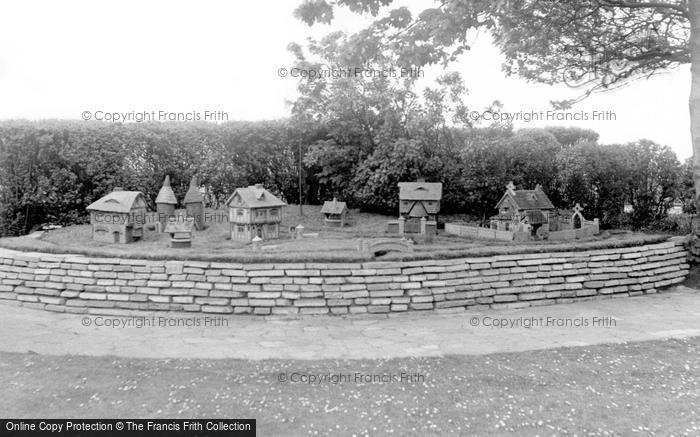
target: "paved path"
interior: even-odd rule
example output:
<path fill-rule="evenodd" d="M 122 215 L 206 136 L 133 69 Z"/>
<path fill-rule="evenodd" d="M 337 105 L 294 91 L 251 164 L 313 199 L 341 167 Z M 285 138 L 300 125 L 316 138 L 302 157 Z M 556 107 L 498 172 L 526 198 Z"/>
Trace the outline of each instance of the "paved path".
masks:
<path fill-rule="evenodd" d="M 234 358 L 257 359 L 383 358 L 407 356 L 437 356 L 447 354 L 481 354 L 655 339 L 700 336 L 700 291 L 681 286 L 660 294 L 628 298 L 597 300 L 577 303 L 503 311 L 465 312 L 455 314 L 409 313 L 393 316 L 335 317 L 321 316 L 298 319 L 264 319 L 257 317 L 234 317 L 205 319 L 202 315 L 159 313 L 169 323 L 186 321 L 201 325 L 193 327 L 138 327 L 111 328 L 100 326 L 109 320 L 136 322 L 140 319 L 114 318 L 53 313 L 25 308 L 8 303 L 0 304 L 0 351 L 24 352 L 33 351 L 42 354 L 111 355 L 127 357 L 170 358 Z M 517 325 L 498 328 L 490 327 L 498 320 Z M 217 322 L 222 326 L 201 326 L 207 322 Z M 528 328 L 521 326 L 528 323 L 541 325 Z M 579 326 L 558 327 L 560 323 Z"/>

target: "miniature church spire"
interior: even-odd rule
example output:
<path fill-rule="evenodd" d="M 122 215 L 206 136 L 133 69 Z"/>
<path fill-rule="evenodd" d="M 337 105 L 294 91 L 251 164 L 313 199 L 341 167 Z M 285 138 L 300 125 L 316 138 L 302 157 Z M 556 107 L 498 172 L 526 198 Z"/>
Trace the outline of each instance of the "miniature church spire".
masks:
<path fill-rule="evenodd" d="M 516 188 L 513 182 L 511 180 L 506 186 L 507 191 L 512 194 L 514 194 Z"/>

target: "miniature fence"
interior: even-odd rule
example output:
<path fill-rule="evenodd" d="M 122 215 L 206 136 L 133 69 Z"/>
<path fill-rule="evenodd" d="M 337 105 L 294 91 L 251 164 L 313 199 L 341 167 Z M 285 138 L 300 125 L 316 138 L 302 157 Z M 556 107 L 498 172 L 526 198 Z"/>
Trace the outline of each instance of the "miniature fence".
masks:
<path fill-rule="evenodd" d="M 503 231 L 487 228 L 473 226 L 453 224 L 451 223 L 445 223 L 445 230 L 446 233 L 463 237 L 467 237 L 485 239 L 493 239 L 505 241 L 512 241 L 514 238 L 514 232 Z"/>
<path fill-rule="evenodd" d="M 202 313 L 268 315 L 382 313 L 424 310 L 462 311 L 468 308 L 516 308 L 553 303 L 563 303 L 600 296 L 625 296 L 653 293 L 660 289 L 683 281 L 688 274 L 687 251 L 681 238 L 673 238 L 666 242 L 630 247 L 564 252 L 504 255 L 436 260 L 341 263 L 249 264 L 188 261 L 162 261 L 93 257 L 19 252 L 0 248 L 0 300 L 19 302 L 23 306 L 53 311 L 86 314 L 128 315 L 154 311 L 180 311 Z"/>

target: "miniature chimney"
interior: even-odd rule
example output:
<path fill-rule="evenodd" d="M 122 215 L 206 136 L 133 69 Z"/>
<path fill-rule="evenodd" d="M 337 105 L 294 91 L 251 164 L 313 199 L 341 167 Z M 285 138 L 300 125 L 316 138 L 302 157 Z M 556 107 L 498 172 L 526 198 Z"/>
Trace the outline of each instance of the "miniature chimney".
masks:
<path fill-rule="evenodd" d="M 113 192 L 124 191 L 123 187 L 114 187 L 112 191 Z"/>

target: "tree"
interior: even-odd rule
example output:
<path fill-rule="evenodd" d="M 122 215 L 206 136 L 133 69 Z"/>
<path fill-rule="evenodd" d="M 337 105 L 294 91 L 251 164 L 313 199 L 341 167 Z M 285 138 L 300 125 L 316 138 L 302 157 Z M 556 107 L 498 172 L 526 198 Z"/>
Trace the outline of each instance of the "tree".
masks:
<path fill-rule="evenodd" d="M 367 56 L 366 61 L 385 52 L 392 52 L 401 66 L 452 62 L 469 48 L 468 31 L 475 29 L 488 29 L 505 57 L 504 72 L 546 84 L 567 83 L 586 88 L 582 95 L 564 102 L 553 102 L 561 107 L 567 107 L 596 91 L 614 89 L 636 78 L 649 77 L 678 65 L 690 63 L 692 76 L 689 104 L 694 162 L 693 170 L 696 204 L 700 204 L 700 0 L 588 0 L 566 1 L 536 0 L 442 0 L 414 17 L 406 7 L 392 9 L 348 41 L 350 47 Z M 327 23 L 332 20 L 334 7 L 346 7 L 355 12 L 378 16 L 381 8 L 392 4 L 394 0 L 305 0 L 296 11 L 296 15 L 309 25 L 319 22 Z"/>
<path fill-rule="evenodd" d="M 463 100 L 466 89 L 460 76 L 455 73 L 446 74 L 438 79 L 435 87 L 424 89 L 422 102 L 414 86 L 417 76 L 397 74 L 393 68 L 395 61 L 391 56 L 375 56 L 371 64 L 361 65 L 358 70 L 346 68 L 359 61 L 354 44 L 359 41 L 341 32 L 335 32 L 318 41 L 311 40 L 306 51 L 294 43 L 289 47 L 296 57 L 294 71 L 304 72 L 298 86 L 300 96 L 293 104 L 293 123 L 303 126 L 323 126 L 326 136 L 311 143 L 303 161 L 317 179 L 327 197 L 334 195 L 363 208 L 388 212 L 395 210 L 398 202 L 396 186 L 398 182 L 420 177 L 433 181 L 441 181 L 458 173 L 452 157 L 457 154 L 450 127 L 451 123 L 465 123 L 468 111 Z M 449 183 L 445 183 L 446 198 L 453 197 Z"/>

